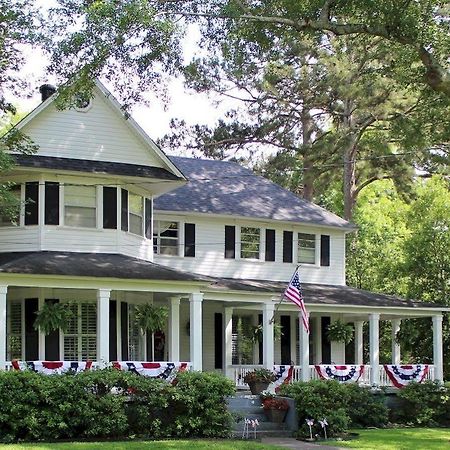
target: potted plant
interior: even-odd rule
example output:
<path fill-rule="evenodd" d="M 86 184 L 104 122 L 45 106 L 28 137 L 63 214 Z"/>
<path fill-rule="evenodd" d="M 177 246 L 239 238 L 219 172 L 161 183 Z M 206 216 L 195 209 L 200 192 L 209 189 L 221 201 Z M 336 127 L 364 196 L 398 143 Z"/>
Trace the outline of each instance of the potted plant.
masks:
<path fill-rule="evenodd" d="M 329 341 L 342 342 L 346 344 L 346 345 L 350 343 L 353 339 L 354 330 L 352 325 L 344 323 L 338 320 L 328 325 L 327 330 L 327 337 Z"/>
<path fill-rule="evenodd" d="M 248 384 L 253 395 L 257 395 L 264 391 L 268 387 L 271 382 L 275 381 L 276 377 L 274 373 L 267 369 L 263 368 L 259 368 L 247 373 L 244 377 L 244 382 Z"/>
<path fill-rule="evenodd" d="M 259 325 L 253 326 L 251 330 L 252 335 L 251 338 L 253 343 L 256 343 L 263 342 L 263 326 L 264 325 L 260 324 Z M 283 329 L 280 323 L 275 323 L 273 324 L 274 330 L 274 339 L 275 341 L 279 341 L 283 335 Z"/>
<path fill-rule="evenodd" d="M 70 321 L 74 314 L 68 303 L 58 303 L 46 302 L 38 312 L 33 325 L 36 330 L 40 329 L 45 335 L 49 335 L 53 331 L 60 329 L 64 332 L 67 331 Z"/>
<path fill-rule="evenodd" d="M 276 423 L 282 423 L 284 420 L 286 415 L 289 408 L 289 405 L 286 399 L 281 398 L 277 397 L 267 397 L 262 400 L 262 405 L 266 416 L 268 421 Z"/>

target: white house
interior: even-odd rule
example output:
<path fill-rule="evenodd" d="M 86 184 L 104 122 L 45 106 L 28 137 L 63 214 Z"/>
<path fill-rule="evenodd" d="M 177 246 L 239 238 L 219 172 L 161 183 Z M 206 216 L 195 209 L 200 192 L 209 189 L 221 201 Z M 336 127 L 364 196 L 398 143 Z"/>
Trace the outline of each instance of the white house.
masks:
<path fill-rule="evenodd" d="M 434 363 L 427 376 L 442 381 L 442 307 L 409 301 L 350 288 L 345 285 L 345 236 L 355 227 L 335 215 L 300 198 L 235 163 L 166 156 L 125 112 L 102 84 L 97 82 L 91 102 L 63 111 L 55 109 L 53 91 L 42 90 L 45 100 L 17 125 L 40 146 L 34 155 L 14 155 L 17 165 L 4 179 L 16 182 L 14 189 L 24 206 L 16 220 L 0 218 L 0 368 L 9 367 L 11 360 L 118 361 L 147 361 L 153 354 L 158 361 L 189 361 L 196 370 L 221 371 L 242 384 L 242 374 L 254 366 L 295 365 L 295 377 L 306 380 L 317 376 L 313 364 L 365 364 L 364 381 L 373 384 L 387 384 L 387 378 L 379 364 L 378 339 L 380 320 L 392 321 L 393 336 L 405 317 L 432 317 Z M 35 315 L 45 302 L 69 302 L 76 314 L 66 333 L 59 331 L 46 336 L 33 328 Z M 166 332 L 151 336 L 142 336 L 134 322 L 135 305 L 150 302 L 170 308 Z M 311 335 L 298 325 L 298 308 L 285 300 L 278 308 L 279 298 L 298 264 L 306 303 L 310 316 Z M 325 339 L 326 326 L 337 319 L 355 324 L 354 348 Z M 263 341 L 240 349 L 240 335 L 251 326 L 262 325 Z M 370 361 L 363 361 L 363 322 L 370 326 Z M 274 340 L 273 314 L 284 331 L 280 340 Z M 400 348 L 393 338 L 392 364 L 400 364 Z"/>

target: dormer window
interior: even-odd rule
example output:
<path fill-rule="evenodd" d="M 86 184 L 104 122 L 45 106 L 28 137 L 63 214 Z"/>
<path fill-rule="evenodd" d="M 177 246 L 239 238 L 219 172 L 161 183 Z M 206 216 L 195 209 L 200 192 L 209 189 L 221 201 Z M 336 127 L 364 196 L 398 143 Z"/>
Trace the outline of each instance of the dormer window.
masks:
<path fill-rule="evenodd" d="M 298 233 L 298 263 L 315 264 L 316 262 L 316 237 L 314 234 Z"/>
<path fill-rule="evenodd" d="M 67 226 L 92 228 L 96 227 L 96 186 L 64 185 L 64 224 Z"/>
<path fill-rule="evenodd" d="M 241 258 L 246 259 L 260 259 L 260 229 L 253 227 L 241 227 Z"/>

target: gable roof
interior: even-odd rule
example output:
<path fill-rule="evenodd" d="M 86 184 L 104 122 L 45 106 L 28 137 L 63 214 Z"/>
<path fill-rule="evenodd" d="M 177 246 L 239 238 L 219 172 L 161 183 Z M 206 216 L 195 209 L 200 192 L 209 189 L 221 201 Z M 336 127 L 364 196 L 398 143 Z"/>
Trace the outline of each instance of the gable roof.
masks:
<path fill-rule="evenodd" d="M 233 162 L 214 160 L 208 160 L 170 156 L 174 164 L 178 166 L 189 180 L 187 184 L 157 198 L 154 205 L 155 210 L 166 211 L 202 213 L 234 216 L 336 227 L 350 230 L 355 228 L 352 224 L 319 206 L 305 200 L 276 184 Z"/>

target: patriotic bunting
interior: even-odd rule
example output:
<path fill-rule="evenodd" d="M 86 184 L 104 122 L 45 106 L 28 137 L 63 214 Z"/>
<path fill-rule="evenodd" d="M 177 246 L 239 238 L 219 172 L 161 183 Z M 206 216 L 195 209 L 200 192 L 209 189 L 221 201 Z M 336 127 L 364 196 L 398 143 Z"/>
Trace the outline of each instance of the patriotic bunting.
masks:
<path fill-rule="evenodd" d="M 165 380 L 170 383 L 174 383 L 178 373 L 189 370 L 191 364 L 187 363 L 159 362 L 150 362 L 128 361 L 122 362 L 116 361 L 112 363 L 113 367 L 119 370 L 129 371 L 138 375 Z"/>
<path fill-rule="evenodd" d="M 351 382 L 357 382 L 364 372 L 364 365 L 316 365 L 315 368 L 320 378 L 326 380 L 335 380 L 342 383 Z"/>
<path fill-rule="evenodd" d="M 268 390 L 278 392 L 280 388 L 283 384 L 289 384 L 292 380 L 294 366 L 274 365 L 274 373 L 277 377 L 276 380 L 269 385 Z"/>
<path fill-rule="evenodd" d="M 415 382 L 420 383 L 424 380 L 429 370 L 429 366 L 424 364 L 419 364 L 417 365 L 384 365 L 385 372 L 395 387 L 399 388 L 403 388 L 411 382 Z"/>
<path fill-rule="evenodd" d="M 31 370 L 38 373 L 42 373 L 47 375 L 67 373 L 78 373 L 84 371 L 90 370 L 92 366 L 92 361 L 81 362 L 75 361 L 23 361 L 13 360 L 12 365 L 15 370 Z"/>

